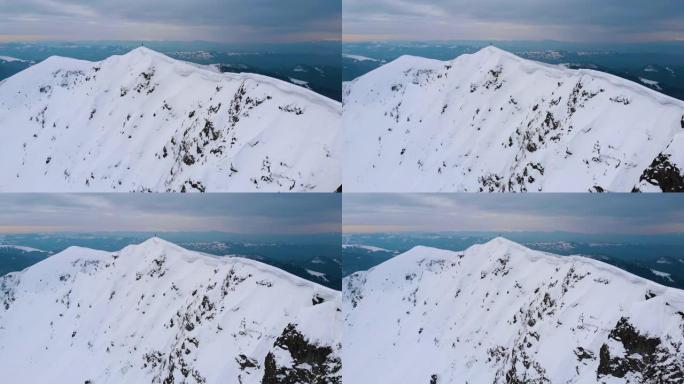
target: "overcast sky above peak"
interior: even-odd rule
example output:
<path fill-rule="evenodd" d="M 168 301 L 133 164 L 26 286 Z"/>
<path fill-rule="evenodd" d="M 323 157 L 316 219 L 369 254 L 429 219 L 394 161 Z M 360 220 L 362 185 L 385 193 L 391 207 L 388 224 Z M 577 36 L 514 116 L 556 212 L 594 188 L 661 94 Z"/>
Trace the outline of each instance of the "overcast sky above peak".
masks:
<path fill-rule="evenodd" d="M 657 0 L 653 1 L 633 0 L 476 0 L 343 0 L 343 38 L 347 41 L 380 40 L 550 40 L 587 42 L 598 41 L 635 42 L 661 40 L 684 40 L 684 5 L 681 0 Z"/>
<path fill-rule="evenodd" d="M 341 31 L 341 0 L 335 0 L 191 0 L 0 0 L 0 41 L 51 40 L 164 40 L 182 41 L 199 40 L 233 43 L 271 43 L 328 40 L 339 40 Z"/>
<path fill-rule="evenodd" d="M 458 232 L 462 231 L 509 232 L 519 231 L 548 232 L 556 231 L 593 234 L 641 234 L 684 233 L 684 200 L 680 196 L 657 194 L 608 194 L 604 195 L 586 194 L 548 194 L 383 194 L 345 194 L 343 200 L 343 232 L 348 233 L 406 232 Z"/>
<path fill-rule="evenodd" d="M 341 212 L 341 198 L 339 194 L 191 194 L 187 195 L 171 194 L 0 194 L 0 233 L 73 232 L 197 232 L 214 231 L 247 234 L 300 234 L 340 232 Z"/>

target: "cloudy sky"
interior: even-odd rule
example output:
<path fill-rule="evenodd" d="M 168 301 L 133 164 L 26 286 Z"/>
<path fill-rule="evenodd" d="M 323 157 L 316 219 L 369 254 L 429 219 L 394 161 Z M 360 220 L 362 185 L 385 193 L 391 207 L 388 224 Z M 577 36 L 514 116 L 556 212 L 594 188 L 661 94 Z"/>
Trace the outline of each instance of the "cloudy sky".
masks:
<path fill-rule="evenodd" d="M 574 41 L 621 41 L 625 42 L 663 40 L 684 40 L 684 5 L 681 0 L 520 0 L 516 1 L 504 0 L 343 0 L 343 32 L 345 41 L 382 40 L 547 40 Z"/>
<path fill-rule="evenodd" d="M 169 0 L 0 0 L 0 41 L 33 40 L 173 40 L 180 41 L 199 40 L 238 43 L 259 42 L 268 43 L 339 39 L 341 31 L 341 0 Z"/>
<path fill-rule="evenodd" d="M 201 195 L 153 194 L 76 194 L 65 195 L 55 194 L 0 194 L 0 233 L 134 231 L 158 232 L 171 231 L 217 231 L 248 234 L 295 234 L 339 232 L 341 219 L 340 207 L 341 199 L 340 194 L 205 194 Z"/>
<path fill-rule="evenodd" d="M 581 233 L 614 234 L 641 234 L 684 233 L 684 200 L 681 196 L 654 194 L 609 194 L 605 195 L 585 194 L 502 194 L 498 195 L 478 194 L 393 194 L 369 194 L 365 195 L 345 194 L 343 200 L 343 229 L 344 233 L 365 232 L 392 232 L 415 231 L 420 232 L 481 231 L 506 232 L 511 231 L 539 231 L 543 232 L 562 231 Z"/>

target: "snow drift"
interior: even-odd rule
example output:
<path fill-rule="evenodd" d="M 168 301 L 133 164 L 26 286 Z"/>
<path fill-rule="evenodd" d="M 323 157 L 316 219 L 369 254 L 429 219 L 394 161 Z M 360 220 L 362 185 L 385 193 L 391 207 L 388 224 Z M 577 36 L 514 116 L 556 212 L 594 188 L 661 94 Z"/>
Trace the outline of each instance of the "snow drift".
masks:
<path fill-rule="evenodd" d="M 219 73 L 214 68 L 175 60 L 142 46 L 122 56 L 113 56 L 101 62 L 91 62 L 60 57 L 52 57 L 23 71 L 0 83 L 0 179 L 0 191 L 326 191 L 333 192 L 341 183 L 341 108 L 339 103 L 298 86 L 260 75 Z"/>
<path fill-rule="evenodd" d="M 566 192 L 577 191 L 684 191 L 684 102 L 661 94 L 643 86 L 618 77 L 592 70 L 576 70 L 529 61 L 493 47 L 487 47 L 474 54 L 462 55 L 451 61 L 440 61 L 416 57 L 404 56 L 344 85 L 343 99 L 345 140 L 344 183 L 347 191 L 426 192 L 449 191 L 523 192 L 528 191 Z"/>

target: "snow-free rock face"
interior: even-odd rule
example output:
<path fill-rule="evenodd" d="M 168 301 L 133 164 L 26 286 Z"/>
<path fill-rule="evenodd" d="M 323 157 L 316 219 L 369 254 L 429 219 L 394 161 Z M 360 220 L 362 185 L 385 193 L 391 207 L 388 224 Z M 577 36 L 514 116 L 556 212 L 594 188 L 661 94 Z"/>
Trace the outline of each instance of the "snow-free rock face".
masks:
<path fill-rule="evenodd" d="M 343 91 L 345 144 L 344 183 L 346 191 L 425 191 L 484 191 L 488 192 L 535 191 L 684 191 L 684 102 L 658 93 L 643 86 L 608 74 L 590 70 L 573 70 L 526 60 L 493 47 L 487 47 L 474 54 L 461 56 L 448 62 L 404 56 L 346 84 Z"/>
<path fill-rule="evenodd" d="M 598 261 L 578 256 L 559 256 L 532 250 L 504 239 L 500 238 L 459 252 L 417 247 L 368 271 L 352 274 L 344 280 L 343 305 L 344 320 L 343 381 L 360 384 L 397 382 L 434 384 L 465 383 L 684 383 L 684 291 L 662 286 Z"/>
<path fill-rule="evenodd" d="M 334 191 L 341 183 L 341 107 L 339 103 L 298 86 L 260 75 L 219 73 L 214 68 L 175 60 L 146 48 L 138 48 L 122 56 L 113 56 L 101 62 L 91 62 L 59 57 L 52 57 L 15 75 L 0 84 L 0 191 Z"/>
<path fill-rule="evenodd" d="M 220 258 L 189 251 L 158 239 L 151 239 L 139 245 L 129 246 L 118 252 L 106 252 L 80 248 L 70 248 L 19 273 L 12 273 L 0 278 L 0 369 L 3 381 L 15 383 L 213 383 L 341 383 L 340 341 L 340 294 L 267 265 L 246 259 L 229 257 Z"/>

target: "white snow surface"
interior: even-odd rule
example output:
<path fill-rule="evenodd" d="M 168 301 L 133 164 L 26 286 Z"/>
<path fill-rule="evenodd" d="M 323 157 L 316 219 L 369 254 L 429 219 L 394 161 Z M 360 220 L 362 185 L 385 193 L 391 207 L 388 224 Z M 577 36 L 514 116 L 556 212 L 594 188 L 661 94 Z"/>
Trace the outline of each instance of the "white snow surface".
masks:
<path fill-rule="evenodd" d="M 300 278 L 268 265 L 238 257 L 217 257 L 190 251 L 154 237 L 142 244 L 129 246 L 118 252 L 107 252 L 75 247 L 70 248 L 18 273 L 12 273 L 0 278 L 0 368 L 5 382 L 18 383 L 118 383 L 261 383 L 266 353 L 289 356 L 289 352 L 273 345 L 288 324 L 293 324 L 312 344 L 331 347 L 334 355 L 338 355 L 341 335 L 340 293 Z M 241 369 L 238 361 L 241 355 L 253 360 L 256 367 Z M 319 304 L 312 304 L 313 297 L 319 299 Z"/>
<path fill-rule="evenodd" d="M 456 252 L 424 247 L 417 247 L 369 270 L 350 275 L 343 280 L 344 342 L 343 357 L 343 381 L 358 384 L 385 383 L 430 383 L 434 374 L 438 384 L 527 382 L 552 383 L 651 383 L 638 373 L 630 372 L 626 378 L 597 374 L 602 347 L 613 357 L 620 358 L 622 344 L 609 335 L 621 319 L 625 319 L 643 337 L 660 339 L 661 364 L 674 371 L 684 372 L 684 352 L 678 347 L 684 340 L 684 291 L 663 286 L 598 261 L 578 256 L 560 256 L 532 250 L 502 238 Z M 579 359 L 582 349 L 591 357 Z"/>
<path fill-rule="evenodd" d="M 661 191 L 660 183 L 642 175 L 661 153 L 682 173 L 684 167 L 682 146 L 676 144 L 684 135 L 684 102 L 659 93 L 642 85 L 609 74 L 587 69 L 574 70 L 524 59 L 494 47 L 487 47 L 473 54 L 462 55 L 451 61 L 441 61 L 411 56 L 403 56 L 343 85 L 344 156 L 344 191 L 361 192 L 545 191 L 549 192 L 630 191 L 635 188 L 645 191 Z"/>
<path fill-rule="evenodd" d="M 0 85 L 0 180 L 0 191 L 88 192 L 165 191 L 334 191 L 341 183 L 341 104 L 314 92 L 283 81 L 255 74 L 217 73 L 214 68 L 176 60 L 141 46 L 122 56 L 112 56 L 98 63 L 61 57 L 52 57 L 9 78 Z"/>

